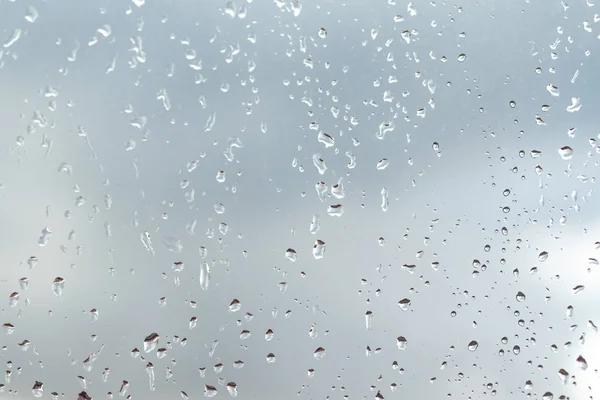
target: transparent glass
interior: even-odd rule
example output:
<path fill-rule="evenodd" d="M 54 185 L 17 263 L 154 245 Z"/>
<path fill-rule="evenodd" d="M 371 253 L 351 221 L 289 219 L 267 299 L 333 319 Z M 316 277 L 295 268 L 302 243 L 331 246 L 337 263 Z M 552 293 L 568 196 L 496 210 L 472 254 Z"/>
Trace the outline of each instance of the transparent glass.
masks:
<path fill-rule="evenodd" d="M 0 360 L 6 372 L 0 380 L 0 398 L 130 399 L 259 398 L 351 399 L 420 398 L 578 399 L 598 397 L 600 272 L 596 251 L 600 246 L 595 186 L 598 167 L 598 10 L 592 1 L 372 1 L 364 0 L 188 1 L 5 0 L 0 2 L 0 115 L 2 122 L 0 169 L 0 294 L 6 302 L 1 309 Z"/>

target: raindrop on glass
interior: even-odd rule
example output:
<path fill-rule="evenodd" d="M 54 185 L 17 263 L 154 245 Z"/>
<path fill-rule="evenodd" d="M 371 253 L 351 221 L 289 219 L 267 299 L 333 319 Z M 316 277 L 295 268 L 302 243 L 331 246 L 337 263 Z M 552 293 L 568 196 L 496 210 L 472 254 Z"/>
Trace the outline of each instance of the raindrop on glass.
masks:
<path fill-rule="evenodd" d="M 468 350 L 472 352 L 476 351 L 477 350 L 479 345 L 477 341 L 473 340 L 468 345 Z"/>

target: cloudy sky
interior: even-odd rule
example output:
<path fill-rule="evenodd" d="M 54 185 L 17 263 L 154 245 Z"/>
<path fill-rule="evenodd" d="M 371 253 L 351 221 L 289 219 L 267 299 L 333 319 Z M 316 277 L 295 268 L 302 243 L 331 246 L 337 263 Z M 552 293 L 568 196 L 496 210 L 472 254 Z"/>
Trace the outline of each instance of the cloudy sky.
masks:
<path fill-rule="evenodd" d="M 0 220 L 2 323 L 15 326 L 2 333 L 0 357 L 7 370 L 3 390 L 15 399 L 32 398 L 35 381 L 43 382 L 43 399 L 55 392 L 73 400 L 83 389 L 96 400 L 118 394 L 124 380 L 131 399 L 200 398 L 214 386 L 220 399 L 230 397 L 226 384 L 235 383 L 239 398 L 371 398 L 376 397 L 481 398 L 493 392 L 502 400 L 520 395 L 586 398 L 597 392 L 600 345 L 596 332 L 600 283 L 595 243 L 600 240 L 594 185 L 599 153 L 594 105 L 598 103 L 596 9 L 591 2 L 491 1 L 482 2 L 326 1 L 121 1 L 1 1 L 0 114 L 5 125 L 0 140 Z M 144 353 L 144 339 L 155 332 L 159 337 L 156 348 Z M 52 291 L 55 278 L 65 279 L 60 298 Z M 152 391 L 146 365 L 155 366 Z M 237 312 L 228 308 L 235 298 L 242 305 Z M 201 268 L 209 268 L 210 280 L 201 279 Z M 83 362 L 95 352 L 91 370 Z M 295 250 L 295 262 L 285 256 L 288 249 Z M 312 247 L 322 241 L 322 258 Z M 405 349 L 399 349 L 398 337 L 406 339 Z"/>

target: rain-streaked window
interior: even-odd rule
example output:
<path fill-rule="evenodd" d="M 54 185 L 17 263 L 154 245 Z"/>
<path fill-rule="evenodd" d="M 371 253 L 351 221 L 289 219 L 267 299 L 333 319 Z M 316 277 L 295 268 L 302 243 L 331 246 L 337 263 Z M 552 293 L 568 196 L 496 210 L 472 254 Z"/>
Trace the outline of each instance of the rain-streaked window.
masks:
<path fill-rule="evenodd" d="M 135 0 L 89 1 L 0 0 L 0 295 L 5 303 L 0 306 L 0 399 L 231 399 L 472 399 L 590 399 L 599 397 L 600 235 L 596 181 L 600 155 L 597 105 L 600 101 L 600 12 L 594 0 L 422 1 L 310 0 Z"/>

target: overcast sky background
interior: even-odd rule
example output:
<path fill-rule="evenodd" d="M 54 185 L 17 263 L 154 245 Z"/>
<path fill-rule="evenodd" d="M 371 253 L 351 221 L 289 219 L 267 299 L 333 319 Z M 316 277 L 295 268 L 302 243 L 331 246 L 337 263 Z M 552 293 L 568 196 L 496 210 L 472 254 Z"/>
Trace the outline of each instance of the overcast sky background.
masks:
<path fill-rule="evenodd" d="M 192 398 L 202 398 L 205 385 L 216 386 L 219 398 L 229 398 L 225 383 L 236 382 L 240 398 L 278 399 L 298 394 L 305 399 L 395 397 L 454 398 L 515 398 L 521 394 L 587 397 L 597 394 L 600 341 L 588 320 L 600 325 L 600 281 L 595 242 L 600 241 L 594 182 L 598 164 L 597 137 L 598 71 L 596 8 L 590 2 L 530 1 L 395 2 L 356 0 L 286 2 L 236 2 L 233 8 L 220 1 L 32 1 L 0 1 L 0 24 L 5 40 L 0 61 L 0 115 L 2 122 L 0 169 L 0 270 L 1 322 L 15 325 L 14 333 L 0 335 L 0 358 L 12 374 L 3 389 L 9 399 L 30 399 L 35 381 L 43 382 L 45 399 L 54 391 L 72 400 L 83 389 L 76 376 L 86 377 L 88 394 L 96 399 L 118 392 L 122 381 L 128 380 L 131 399 L 177 398 L 183 390 Z M 167 347 L 167 357 L 143 353 L 143 339 L 151 333 L 160 334 L 159 347 Z M 209 289 L 203 291 L 198 278 L 203 260 L 212 265 Z M 311 249 L 317 239 L 327 243 L 323 259 L 315 259 Z M 51 289 L 55 277 L 65 278 L 64 293 L 58 299 Z M 90 372 L 83 369 L 83 360 L 104 345 Z M 342 178 L 345 198 L 335 198 L 330 189 Z M 154 363 L 155 390 L 151 392 L 145 366 Z M 145 231 L 152 237 L 154 253 L 147 251 L 140 238 Z M 328 205 L 343 204 L 342 217 L 328 216 Z M 321 202 L 314 186 L 322 180 L 329 188 Z M 315 153 L 328 165 L 322 175 L 312 162 Z M 331 148 L 318 141 L 319 131 L 336 139 Z M 564 161 L 558 150 L 566 145 L 574 149 L 572 158 Z M 53 232 L 46 246 L 38 244 L 44 227 Z M 582 103 L 578 112 L 566 111 L 574 97 Z M 284 257 L 288 247 L 298 252 L 296 263 Z M 382 211 L 382 188 L 388 191 L 389 208 Z M 242 302 L 239 312 L 227 310 L 233 298 Z M 314 235 L 309 228 L 316 214 L 321 228 Z M 395 128 L 378 138 L 383 123 L 391 123 Z M 564 384 L 558 375 L 561 367 L 572 377 Z M 365 326 L 365 312 L 374 314 L 370 331 Z M 396 346 L 398 336 L 407 338 L 406 351 Z M 8 298 L 18 291 L 19 303 L 10 308 Z M 312 323 L 319 327 L 316 340 L 308 337 Z M 402 298 L 412 301 L 406 312 L 397 305 Z M 327 351 L 321 360 L 312 355 L 319 346 Z M 30 278 L 27 291 L 18 286 L 21 277 Z M 549 94 L 548 84 L 559 87 L 559 97 Z M 587 371 L 575 360 L 581 355 L 588 361 Z M 180 273 L 171 268 L 178 260 L 186 265 Z M 382 158 L 390 161 L 386 170 L 376 168 Z M 249 330 L 253 336 L 241 341 L 240 331 Z M 32 269 L 26 261 L 33 255 L 39 260 Z M 18 345 L 26 339 L 32 343 L 24 352 Z M 475 352 L 467 348 L 473 339 L 480 344 Z M 106 383 L 101 382 L 104 368 L 111 369 Z M 157 97 L 166 91 L 170 107 Z M 221 170 L 227 175 L 224 183 L 215 179 Z M 266 330 L 274 330 L 273 340 L 265 341 Z M 188 338 L 184 348 L 172 337 Z M 224 206 L 224 214 L 214 212 L 217 202 Z M 276 363 L 267 363 L 267 354 L 275 353 Z M 92 322 L 91 309 L 97 309 L 99 318 Z M 135 347 L 144 359 L 130 356 Z M 401 266 L 415 265 L 413 274 Z M 174 375 L 165 381 L 167 366 Z M 10 45 L 17 29 L 21 37 Z M 224 363 L 220 374 L 212 366 Z M 192 316 L 199 322 L 190 330 Z"/>

